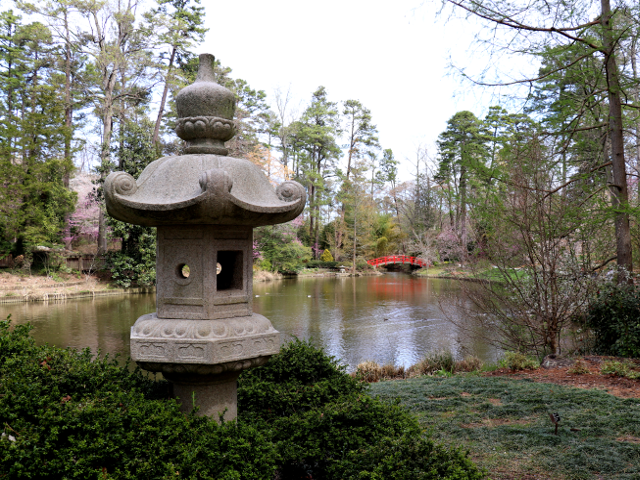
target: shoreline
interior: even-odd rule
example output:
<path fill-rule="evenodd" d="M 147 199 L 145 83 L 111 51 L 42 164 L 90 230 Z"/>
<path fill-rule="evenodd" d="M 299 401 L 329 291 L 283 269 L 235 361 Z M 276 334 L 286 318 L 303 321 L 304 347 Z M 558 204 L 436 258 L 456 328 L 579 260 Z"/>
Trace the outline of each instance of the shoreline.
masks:
<path fill-rule="evenodd" d="M 72 300 L 84 298 L 92 298 L 106 296 L 133 294 L 142 294 L 155 292 L 155 287 L 149 288 L 107 289 L 88 291 L 84 290 L 77 292 L 27 292 L 27 294 L 6 296 L 0 297 L 0 304 L 25 303 L 60 301 Z"/>
<path fill-rule="evenodd" d="M 17 276 L 18 280 L 13 284 L 0 287 L 0 304 L 30 303 L 39 302 L 58 302 L 70 300 L 108 296 L 152 293 L 156 291 L 155 287 L 114 288 L 109 284 L 103 283 L 96 279 L 79 281 L 72 279 L 67 282 L 53 281 L 49 283 L 47 277 L 32 276 L 28 277 Z M 272 272 L 256 271 L 253 277 L 254 283 L 260 283 L 280 280 L 288 278 L 346 277 L 383 275 L 379 272 L 370 272 L 342 273 L 329 271 L 325 272 L 311 272 L 288 276 Z M 32 280 L 32 284 L 21 284 L 25 279 Z"/>

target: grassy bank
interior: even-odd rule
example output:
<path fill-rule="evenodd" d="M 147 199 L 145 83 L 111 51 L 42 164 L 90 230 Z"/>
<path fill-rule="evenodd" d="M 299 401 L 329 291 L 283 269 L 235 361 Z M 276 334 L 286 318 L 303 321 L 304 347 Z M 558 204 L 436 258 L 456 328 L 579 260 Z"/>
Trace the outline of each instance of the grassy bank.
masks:
<path fill-rule="evenodd" d="M 370 393 L 386 400 L 398 398 L 402 404 L 418 415 L 421 426 L 437 440 L 447 444 L 464 446 L 478 465 L 487 468 L 493 479 L 640 479 L 640 399 L 622 399 L 598 390 L 588 390 L 500 377 L 486 377 L 470 374 L 450 377 L 423 377 L 397 381 L 388 381 L 372 384 Z M 558 413 L 561 417 L 557 436 L 548 413 Z"/>
<path fill-rule="evenodd" d="M 445 278 L 471 280 L 476 280 L 496 282 L 502 282 L 505 280 L 504 273 L 490 264 L 480 264 L 473 267 L 454 264 L 444 264 L 432 267 L 427 269 L 423 268 L 414 272 L 414 275 L 435 278 Z M 523 270 L 518 268 L 508 269 L 509 275 L 513 278 L 524 278 L 527 273 Z"/>

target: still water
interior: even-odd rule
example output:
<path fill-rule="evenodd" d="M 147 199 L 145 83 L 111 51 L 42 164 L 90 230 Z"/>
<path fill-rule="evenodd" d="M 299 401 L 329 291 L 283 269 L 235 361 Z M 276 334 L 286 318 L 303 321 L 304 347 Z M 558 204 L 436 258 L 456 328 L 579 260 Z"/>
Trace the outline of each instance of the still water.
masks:
<path fill-rule="evenodd" d="M 353 370 L 357 364 L 365 360 L 409 366 L 433 351 L 450 350 L 459 358 L 472 353 L 485 361 L 495 361 L 497 354 L 495 349 L 459 332 L 442 314 L 439 303 L 448 305 L 448 314 L 463 319 L 464 311 L 456 311 L 454 304 L 460 302 L 460 284 L 454 280 L 419 278 L 403 274 L 387 274 L 374 277 L 306 277 L 254 284 L 253 310 L 267 317 L 284 338 L 292 336 L 312 341 Z M 15 323 L 31 323 L 34 327 L 33 334 L 37 342 L 81 349 L 87 347 L 93 351 L 128 356 L 130 328 L 139 316 L 155 311 L 155 294 L 142 294 L 42 303 L 0 304 L 0 319 L 10 314 Z"/>

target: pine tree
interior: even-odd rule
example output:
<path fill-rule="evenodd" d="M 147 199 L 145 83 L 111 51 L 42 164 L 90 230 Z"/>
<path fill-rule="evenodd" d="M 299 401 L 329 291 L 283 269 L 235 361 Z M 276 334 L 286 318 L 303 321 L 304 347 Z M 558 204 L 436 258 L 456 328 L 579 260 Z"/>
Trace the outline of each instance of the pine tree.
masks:
<path fill-rule="evenodd" d="M 450 192 L 455 203 L 455 212 L 450 212 L 453 216 L 453 227 L 458 234 L 462 246 L 467 245 L 467 209 L 469 202 L 469 182 L 475 173 L 483 172 L 486 168 L 486 161 L 488 153 L 486 143 L 488 139 L 484 125 L 472 112 L 462 111 L 457 113 L 447 121 L 447 129 L 438 137 L 439 167 L 437 177 L 440 182 L 447 183 Z"/>

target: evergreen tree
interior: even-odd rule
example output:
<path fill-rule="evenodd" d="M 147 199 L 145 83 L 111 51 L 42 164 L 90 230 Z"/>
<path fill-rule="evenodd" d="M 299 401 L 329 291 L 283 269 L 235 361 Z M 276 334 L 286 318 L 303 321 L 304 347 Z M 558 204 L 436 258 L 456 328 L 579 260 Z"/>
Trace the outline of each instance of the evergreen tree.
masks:
<path fill-rule="evenodd" d="M 390 191 L 397 218 L 399 218 L 400 214 L 398 204 L 397 193 L 396 189 L 397 185 L 398 166 L 399 162 L 395 159 L 392 149 L 385 149 L 379 165 L 379 170 L 377 174 L 377 179 L 383 184 L 387 183 L 390 184 Z"/>
<path fill-rule="evenodd" d="M 65 187 L 64 181 L 73 169 L 72 161 L 65 159 L 64 147 L 68 132 L 65 126 L 64 103 L 58 77 L 54 68 L 55 48 L 49 28 L 39 23 L 23 24 L 20 17 L 10 11 L 0 13 L 0 126 L 0 177 L 2 184 L 0 191 L 0 235 L 4 251 L 11 249 L 15 253 L 29 255 L 35 246 L 60 244 L 66 216 L 72 211 L 76 196 Z"/>
<path fill-rule="evenodd" d="M 482 29 L 475 41 L 489 47 L 490 52 L 533 56 L 537 62 L 552 52 L 559 60 L 557 67 L 547 69 L 535 77 L 515 79 L 510 75 L 506 82 L 485 82 L 481 79 L 475 79 L 476 83 L 495 86 L 523 83 L 527 84 L 553 78 L 562 70 L 588 72 L 585 78 L 601 76 L 600 88 L 594 91 L 594 99 L 599 99 L 606 110 L 607 147 L 603 149 L 611 167 L 609 188 L 614 219 L 617 263 L 621 270 L 633 271 L 633 260 L 630 227 L 630 210 L 625 147 L 624 118 L 625 98 L 633 99 L 638 87 L 637 77 L 625 74 L 625 47 L 635 45 L 634 34 L 638 30 L 629 26 L 637 22 L 637 2 L 618 1 L 612 10 L 610 0 L 602 0 L 598 3 L 537 0 L 533 1 L 495 0 L 444 0 L 465 13 L 487 23 L 492 28 Z M 581 102 L 565 102 L 565 98 L 559 97 L 560 105 L 572 108 L 574 117 L 580 117 L 585 107 Z M 568 125 L 567 137 L 578 130 L 571 129 L 572 121 Z M 572 83 L 577 78 L 570 73 L 566 76 Z M 597 63 L 601 64 L 602 70 L 590 69 Z M 557 86 L 562 89 L 568 84 L 560 81 Z M 619 275 L 620 282 L 629 278 L 625 275 Z"/>
<path fill-rule="evenodd" d="M 155 282 L 156 238 L 156 228 L 131 224 L 108 217 L 107 224 L 110 228 L 112 237 L 122 239 L 122 249 L 118 252 L 111 253 L 109 257 L 113 278 L 118 285 L 128 287 L 134 284 L 141 286 L 152 286 Z M 117 160 L 120 168 L 135 178 L 139 177 L 148 164 L 155 160 L 157 156 L 153 139 L 154 125 L 147 116 L 129 119 L 118 131 L 118 146 L 113 149 L 114 156 Z"/>
<path fill-rule="evenodd" d="M 320 217 L 321 207 L 329 202 L 329 190 L 328 177 L 335 174 L 336 163 L 340 153 L 340 149 L 337 143 L 337 138 L 340 133 L 339 120 L 339 115 L 336 103 L 330 102 L 325 88 L 320 86 L 313 94 L 311 103 L 295 126 L 294 144 L 299 153 L 297 161 L 299 165 L 298 172 L 301 174 L 299 178 L 308 190 L 309 236 L 316 249 L 313 253 L 317 258 L 320 238 Z"/>
<path fill-rule="evenodd" d="M 372 119 L 370 110 L 366 108 L 357 100 L 348 100 L 344 102 L 343 116 L 345 117 L 345 131 L 348 135 L 347 152 L 347 158 L 346 181 L 348 182 L 350 178 L 353 162 L 358 159 L 365 158 L 367 154 L 380 148 L 378 143 L 377 130 L 376 126 L 372 124 Z"/>
<path fill-rule="evenodd" d="M 148 22 L 161 28 L 162 32 L 158 35 L 158 44 L 164 47 L 158 58 L 164 78 L 164 84 L 153 134 L 153 142 L 158 148 L 160 129 L 165 111 L 167 99 L 171 86 L 175 86 L 180 83 L 180 79 L 174 75 L 175 66 L 180 64 L 187 60 L 190 54 L 189 49 L 203 40 L 208 29 L 203 27 L 204 19 L 204 7 L 200 7 L 200 0 L 157 0 L 158 7 L 150 11 L 146 16 Z"/>
<path fill-rule="evenodd" d="M 452 219 L 452 225 L 459 236 L 461 245 L 465 246 L 467 242 L 467 209 L 469 202 L 470 187 L 469 183 L 474 175 L 485 173 L 488 152 L 486 143 L 488 139 L 484 124 L 470 111 L 460 111 L 448 120 L 446 130 L 440 134 L 438 141 L 439 167 L 437 178 L 442 184 L 446 184 L 450 195 L 455 204 L 454 210 L 450 212 Z"/>

